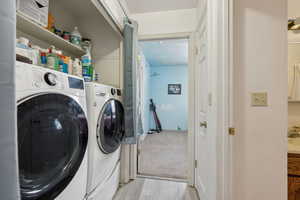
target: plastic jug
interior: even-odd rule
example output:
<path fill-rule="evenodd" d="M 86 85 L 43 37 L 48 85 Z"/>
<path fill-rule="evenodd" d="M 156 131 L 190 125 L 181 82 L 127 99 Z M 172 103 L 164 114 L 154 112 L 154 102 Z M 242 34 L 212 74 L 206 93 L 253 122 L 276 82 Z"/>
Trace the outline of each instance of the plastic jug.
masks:
<path fill-rule="evenodd" d="M 75 44 L 76 45 L 80 46 L 81 44 L 82 37 L 79 31 L 78 32 L 78 27 L 75 27 L 73 32 L 71 34 L 71 43 Z"/>

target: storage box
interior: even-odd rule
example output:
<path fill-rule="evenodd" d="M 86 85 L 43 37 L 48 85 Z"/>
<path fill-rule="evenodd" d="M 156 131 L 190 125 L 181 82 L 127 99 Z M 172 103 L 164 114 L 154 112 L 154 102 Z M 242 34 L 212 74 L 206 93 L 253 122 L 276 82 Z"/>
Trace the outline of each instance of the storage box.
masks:
<path fill-rule="evenodd" d="M 30 18 L 30 19 L 44 27 L 47 27 L 48 23 L 48 18 L 49 4 L 49 0 L 17 0 L 17 12 L 20 13 L 26 17 Z"/>

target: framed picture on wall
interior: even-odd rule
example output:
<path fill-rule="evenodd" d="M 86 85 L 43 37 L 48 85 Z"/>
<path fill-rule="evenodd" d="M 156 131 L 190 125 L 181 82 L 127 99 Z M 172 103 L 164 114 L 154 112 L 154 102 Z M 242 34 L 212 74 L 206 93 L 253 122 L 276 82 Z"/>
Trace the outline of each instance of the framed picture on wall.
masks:
<path fill-rule="evenodd" d="M 181 88 L 182 90 L 181 84 L 168 84 L 168 94 L 171 95 L 181 95 Z"/>

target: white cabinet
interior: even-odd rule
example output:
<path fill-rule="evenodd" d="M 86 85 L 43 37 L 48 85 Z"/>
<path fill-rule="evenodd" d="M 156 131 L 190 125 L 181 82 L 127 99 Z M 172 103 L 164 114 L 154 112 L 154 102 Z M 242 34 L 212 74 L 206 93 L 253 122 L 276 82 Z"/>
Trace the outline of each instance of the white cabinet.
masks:
<path fill-rule="evenodd" d="M 121 5 L 118 0 L 101 0 L 101 1 L 103 5 L 106 9 L 114 21 L 120 29 L 122 31 L 124 27 L 124 20 L 126 16 L 125 11 L 126 10 L 122 9 Z"/>

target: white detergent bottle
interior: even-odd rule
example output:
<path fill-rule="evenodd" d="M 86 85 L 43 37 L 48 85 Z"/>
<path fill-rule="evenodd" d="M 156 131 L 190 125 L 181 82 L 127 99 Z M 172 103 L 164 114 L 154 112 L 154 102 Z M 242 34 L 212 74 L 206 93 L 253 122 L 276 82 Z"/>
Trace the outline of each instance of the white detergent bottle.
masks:
<path fill-rule="evenodd" d="M 80 77 L 82 77 L 82 65 L 80 59 L 76 58 L 75 59 L 73 63 L 73 71 L 72 69 L 73 75 Z"/>
<path fill-rule="evenodd" d="M 68 64 L 68 73 L 72 75 L 73 73 L 73 62 L 72 58 L 70 58 Z"/>
<path fill-rule="evenodd" d="M 78 27 L 75 27 L 73 32 L 71 34 L 71 43 L 76 44 L 74 45 L 80 46 L 81 44 L 82 37 L 79 31 L 78 32 Z"/>

